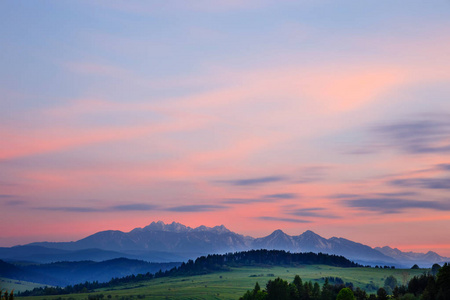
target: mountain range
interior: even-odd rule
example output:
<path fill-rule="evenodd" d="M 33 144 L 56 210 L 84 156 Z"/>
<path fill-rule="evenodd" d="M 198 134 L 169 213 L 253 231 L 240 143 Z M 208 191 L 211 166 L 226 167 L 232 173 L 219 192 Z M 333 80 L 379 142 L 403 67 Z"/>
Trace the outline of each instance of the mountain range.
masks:
<path fill-rule="evenodd" d="M 8 248 L 0 248 L 0 259 L 7 261 L 18 261 L 47 262 L 89 260 L 98 261 L 122 257 L 130 259 L 138 259 L 155 262 L 184 261 L 203 255 L 215 253 L 223 253 L 255 249 L 284 250 L 292 252 L 311 252 L 341 255 L 361 264 L 378 265 L 386 265 L 400 267 L 410 267 L 414 264 L 424 267 L 429 267 L 433 264 L 450 261 L 450 258 L 443 257 L 434 252 L 422 253 L 405 252 L 385 246 L 374 248 L 343 238 L 334 237 L 327 239 L 309 230 L 297 236 L 291 236 L 280 230 L 276 230 L 266 237 L 256 238 L 246 236 L 230 231 L 224 225 L 212 227 L 201 226 L 193 228 L 174 222 L 168 225 L 159 220 L 143 228 L 136 228 L 128 232 L 109 230 L 99 232 L 77 241 L 71 242 L 42 242 Z"/>

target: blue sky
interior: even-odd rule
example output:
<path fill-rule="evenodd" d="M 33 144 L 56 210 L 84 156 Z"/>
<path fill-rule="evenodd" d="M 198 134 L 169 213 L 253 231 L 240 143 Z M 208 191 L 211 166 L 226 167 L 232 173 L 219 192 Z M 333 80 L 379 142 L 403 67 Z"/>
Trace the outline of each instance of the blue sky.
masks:
<path fill-rule="evenodd" d="M 341 236 L 375 246 L 390 245 L 405 250 L 424 251 L 433 250 L 450 256 L 449 226 L 450 120 L 449 2 L 334 1 L 98 1 L 3 1 L 0 6 L 0 206 L 4 214 L 0 224 L 4 228 L 0 243 L 4 246 L 43 240 L 74 240 L 105 229 L 131 230 L 158 220 L 180 222 L 190 226 L 222 224 L 239 233 L 262 237 L 278 227 L 292 235 L 311 229 L 326 237 Z"/>

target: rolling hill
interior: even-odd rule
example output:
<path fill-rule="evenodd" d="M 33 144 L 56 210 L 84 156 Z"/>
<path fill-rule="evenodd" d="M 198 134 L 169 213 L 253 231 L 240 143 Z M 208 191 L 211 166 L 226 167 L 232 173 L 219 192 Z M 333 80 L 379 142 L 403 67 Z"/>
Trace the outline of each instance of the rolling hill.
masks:
<path fill-rule="evenodd" d="M 107 282 L 113 278 L 122 277 L 134 274 L 156 273 L 160 270 L 164 271 L 180 265 L 182 263 L 153 263 L 137 260 L 132 260 L 124 258 L 120 258 L 99 262 L 89 261 L 67 262 L 59 262 L 43 264 L 12 264 L 0 260 L 0 277 L 26 281 L 56 286 L 64 286 L 76 284 L 87 281 Z"/>

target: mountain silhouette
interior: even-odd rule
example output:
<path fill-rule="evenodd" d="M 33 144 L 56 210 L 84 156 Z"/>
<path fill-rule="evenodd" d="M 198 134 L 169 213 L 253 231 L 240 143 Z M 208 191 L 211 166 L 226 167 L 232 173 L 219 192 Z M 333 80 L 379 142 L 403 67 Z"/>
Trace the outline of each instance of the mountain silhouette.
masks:
<path fill-rule="evenodd" d="M 41 262 L 51 262 L 53 258 L 64 258 L 69 261 L 75 261 L 74 257 L 97 261 L 122 257 L 156 262 L 183 261 L 203 255 L 218 253 L 224 253 L 256 249 L 283 250 L 293 252 L 309 252 L 341 255 L 362 264 L 379 265 L 392 265 L 400 267 L 408 267 L 416 263 L 424 267 L 430 266 L 434 263 L 440 263 L 450 260 L 433 252 L 423 253 L 404 252 L 389 247 L 375 248 L 340 237 L 334 237 L 327 239 L 309 230 L 297 236 L 288 235 L 279 229 L 264 237 L 256 238 L 239 234 L 231 231 L 222 225 L 213 227 L 200 226 L 195 229 L 176 222 L 168 224 L 158 220 L 142 228 L 136 228 L 128 232 L 113 230 L 101 231 L 82 239 L 72 242 L 42 242 L 8 248 L 0 248 L 0 259 L 12 261 L 17 260 L 23 260 Z"/>

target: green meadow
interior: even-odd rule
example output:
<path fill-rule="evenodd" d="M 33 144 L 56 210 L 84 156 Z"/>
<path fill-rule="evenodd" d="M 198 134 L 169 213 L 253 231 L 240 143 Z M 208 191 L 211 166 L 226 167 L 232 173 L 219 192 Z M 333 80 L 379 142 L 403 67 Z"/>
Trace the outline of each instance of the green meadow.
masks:
<path fill-rule="evenodd" d="M 13 288 L 15 292 L 21 291 L 30 290 L 31 290 L 37 287 L 44 287 L 45 285 L 37 283 L 30 282 L 13 279 L 5 278 L 0 277 L 0 287 L 4 289 L 7 288 L 8 291 L 11 291 Z"/>
<path fill-rule="evenodd" d="M 355 288 L 359 287 L 371 293 L 376 292 L 377 287 L 382 287 L 387 276 L 391 275 L 395 276 L 400 284 L 405 283 L 414 276 L 422 274 L 426 269 L 389 269 L 367 268 L 341 268 L 322 265 L 308 265 L 299 267 L 248 267 L 234 268 L 230 271 L 213 273 L 205 275 L 201 275 L 181 277 L 164 277 L 138 283 L 118 286 L 112 289 L 100 289 L 90 293 L 32 297 L 16 297 L 16 299 L 41 300 L 78 300 L 97 297 L 105 300 L 146 299 L 237 299 L 248 290 L 253 288 L 257 281 L 263 288 L 268 281 L 277 277 L 292 281 L 295 275 L 299 275 L 303 281 L 313 281 L 322 284 L 324 277 L 339 277 L 345 282 L 352 282 Z"/>

